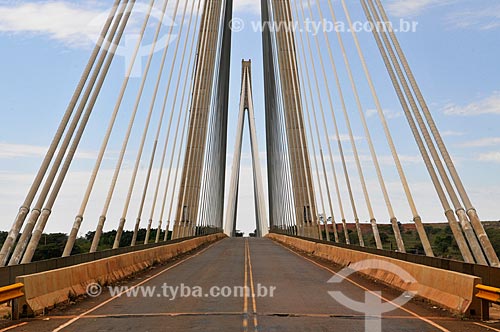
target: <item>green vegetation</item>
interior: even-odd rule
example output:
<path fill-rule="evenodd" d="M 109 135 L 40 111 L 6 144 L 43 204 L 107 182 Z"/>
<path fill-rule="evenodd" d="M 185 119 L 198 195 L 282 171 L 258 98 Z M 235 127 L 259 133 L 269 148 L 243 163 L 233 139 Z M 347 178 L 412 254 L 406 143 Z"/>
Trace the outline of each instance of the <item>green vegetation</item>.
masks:
<path fill-rule="evenodd" d="M 437 258 L 438 257 L 461 260 L 461 255 L 450 228 L 447 224 L 426 224 L 425 229 Z M 35 261 L 57 257 L 61 256 L 67 239 L 67 235 L 62 233 L 53 233 L 51 234 L 43 234 L 33 259 Z M 420 242 L 419 236 L 413 224 L 400 224 L 399 226 L 408 253 L 420 254 L 424 254 L 423 248 Z M 396 251 L 397 247 L 391 225 L 385 224 L 379 224 L 379 230 L 384 249 Z M 484 226 L 494 248 L 500 257 L 500 221 L 497 222 L 485 222 Z M 77 254 L 89 252 L 94 232 L 88 232 L 85 236 L 78 238 L 73 249 L 72 254 Z M 103 232 L 99 245 L 98 250 L 102 250 L 111 249 L 116 235 L 116 231 Z M 366 224 L 362 228 L 366 246 L 376 248 L 375 240 L 371 232 L 371 226 Z M 132 241 L 133 231 L 124 231 L 121 238 L 120 247 L 128 246 Z M 352 244 L 358 244 L 358 235 L 353 229 L 348 229 L 349 238 Z M 143 244 L 146 233 L 146 229 L 139 229 L 137 244 Z M 151 230 L 149 243 L 154 243 L 156 236 L 156 230 Z M 3 244 L 8 232 L 0 232 L 0 244 Z M 343 231 L 339 231 L 339 238 L 341 243 L 345 243 Z M 162 241 L 164 237 L 164 230 L 159 236 Z M 333 240 L 333 233 L 330 238 Z M 170 239 L 171 231 L 168 237 Z"/>
<path fill-rule="evenodd" d="M 448 224 L 437 223 L 439 224 L 425 224 L 425 230 L 436 256 L 437 257 L 461 260 L 461 254 Z M 418 234 L 413 224 L 400 224 L 400 229 L 407 252 L 415 254 L 425 254 Z M 395 238 L 393 234 L 392 226 L 387 224 L 379 224 L 378 226 L 381 240 L 385 249 L 390 250 L 396 250 L 397 246 Z M 485 222 L 484 227 L 498 255 L 500 256 L 500 221 L 496 222 Z M 366 246 L 376 248 L 375 239 L 371 232 L 371 226 L 364 224 L 362 228 Z M 357 233 L 350 229 L 348 231 L 351 244 L 358 244 Z M 344 244 L 344 238 L 343 231 L 339 231 L 339 240 Z M 331 237 L 333 240 L 333 233 Z"/>
<path fill-rule="evenodd" d="M 67 240 L 67 235 L 62 233 L 53 233 L 49 234 L 43 234 L 40 241 L 37 249 L 33 258 L 33 261 L 37 261 L 52 258 L 61 257 Z M 88 232 L 85 236 L 78 238 L 75 243 L 72 254 L 88 253 L 90 249 L 92 240 L 95 232 Z M 100 251 L 112 248 L 116 234 L 115 230 L 102 233 L 98 249 Z M 124 247 L 130 245 L 134 231 L 124 231 L 121 238 L 120 247 Z M 143 245 L 146 233 L 146 229 L 140 229 L 138 233 L 137 243 Z M 156 236 L 156 230 L 151 230 L 149 243 L 154 243 Z M 7 236 L 8 232 L 0 232 L 0 242 L 2 245 Z M 163 230 L 160 234 L 160 240 L 163 240 L 165 233 Z M 168 236 L 169 240 L 171 236 L 171 231 Z"/>
<path fill-rule="evenodd" d="M 485 223 L 485 228 L 488 235 L 497 254 L 498 255 L 500 256 L 500 221 L 498 222 L 493 222 Z"/>

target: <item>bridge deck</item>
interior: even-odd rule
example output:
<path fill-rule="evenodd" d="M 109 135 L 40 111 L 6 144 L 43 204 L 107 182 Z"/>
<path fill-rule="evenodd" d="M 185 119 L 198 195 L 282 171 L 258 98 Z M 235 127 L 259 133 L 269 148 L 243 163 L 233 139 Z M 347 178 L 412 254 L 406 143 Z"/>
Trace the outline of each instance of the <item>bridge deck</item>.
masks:
<path fill-rule="evenodd" d="M 305 257 L 300 256 L 267 239 L 251 239 L 233 238 L 224 240 L 184 260 L 165 266 L 159 266 L 122 285 L 130 287 L 142 283 L 138 289 L 141 295 L 112 297 L 107 289 L 100 297 L 87 299 L 58 313 L 53 311 L 51 316 L 28 321 L 10 331 L 190 331 L 364 331 L 365 320 L 363 315 L 336 302 L 327 292 L 340 287 L 326 282 L 333 276 L 331 272 Z M 472 322 L 464 322 L 446 315 L 441 311 L 420 303 L 410 302 L 403 309 L 397 309 L 384 315 L 382 321 L 382 331 L 491 331 Z M 232 288 L 246 285 L 258 292 L 259 285 L 269 292 L 275 288 L 273 296 L 261 297 L 220 296 L 207 296 L 213 286 Z M 357 277 L 352 277 L 356 284 L 346 281 L 342 282 L 341 289 L 347 296 L 357 301 L 365 301 L 365 288 L 381 291 L 381 286 Z M 184 294 L 178 294 L 174 300 L 171 291 L 164 291 L 164 284 L 174 287 L 184 285 Z M 188 297 L 186 287 L 192 287 L 191 292 L 201 288 L 203 293 Z M 386 289 L 382 289 L 383 296 L 390 298 L 400 295 Z M 147 285 L 153 295 L 144 297 L 141 292 L 148 291 Z"/>

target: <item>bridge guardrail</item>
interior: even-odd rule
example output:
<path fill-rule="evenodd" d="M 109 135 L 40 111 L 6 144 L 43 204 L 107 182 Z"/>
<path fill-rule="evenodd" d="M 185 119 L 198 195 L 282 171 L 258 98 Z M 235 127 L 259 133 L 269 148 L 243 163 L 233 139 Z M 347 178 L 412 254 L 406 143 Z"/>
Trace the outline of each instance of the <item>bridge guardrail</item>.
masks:
<path fill-rule="evenodd" d="M 0 288 L 0 305 L 12 301 L 11 311 L 12 315 L 11 314 L 12 319 L 18 319 L 18 316 L 16 314 L 17 300 L 25 295 L 23 291 L 24 283 L 17 283 L 5 286 Z"/>
<path fill-rule="evenodd" d="M 408 253 L 404 253 L 367 247 L 362 247 L 354 245 L 350 245 L 303 237 L 288 234 L 282 230 L 270 230 L 274 233 L 329 245 L 341 248 L 350 249 L 396 259 L 418 264 L 475 276 L 480 277 L 483 284 L 496 285 L 500 285 L 500 268 L 481 265 L 450 259 L 435 257 L 429 257 L 424 255 L 420 255 Z"/>
<path fill-rule="evenodd" d="M 475 297 L 475 285 L 482 283 L 482 278 L 462 273 L 457 273 L 453 271 L 431 267 L 425 265 L 361 251 L 355 247 L 345 248 L 312 240 L 274 234 L 270 234 L 270 238 L 283 244 L 307 253 L 317 258 L 322 259 L 342 267 L 357 266 L 360 273 L 400 291 L 412 293 L 429 302 L 460 316 L 479 316 L 481 309 L 481 301 Z M 405 271 L 410 277 L 404 277 L 401 271 Z"/>
<path fill-rule="evenodd" d="M 17 284 L 9 285 L 4 287 L 0 287 L 0 304 L 2 304 L 21 297 L 25 295 L 22 291 L 23 286 L 24 288 L 24 283 L 15 283 Z"/>
<path fill-rule="evenodd" d="M 485 321 L 489 320 L 489 313 L 490 303 L 500 304 L 500 288 L 493 287 L 480 284 L 475 286 L 477 290 L 478 288 L 478 292 L 476 295 L 477 298 L 481 299 L 482 304 L 481 307 L 481 318 Z"/>
<path fill-rule="evenodd" d="M 216 242 L 226 236 L 221 233 L 200 237 L 196 237 L 162 247 L 156 247 L 107 258 L 102 260 L 85 263 L 70 267 L 17 277 L 17 282 L 23 282 L 25 296 L 20 302 L 13 316 L 28 316 L 41 314 L 61 303 L 68 303 L 71 297 L 77 297 L 85 294 L 92 296 L 99 295 L 103 288 L 95 294 L 94 289 L 88 286 L 97 284 L 99 287 L 112 284 L 155 265 L 169 261 L 209 243 Z"/>
<path fill-rule="evenodd" d="M 203 235 L 196 236 L 170 240 L 163 242 L 137 245 L 99 251 L 92 253 L 85 253 L 73 255 L 66 257 L 62 257 L 32 262 L 33 263 L 15 265 L 11 266 L 0 267 L 0 287 L 10 285 L 16 282 L 16 276 L 38 273 L 71 266 L 111 257 L 131 252 L 143 250 L 177 243 L 186 240 L 192 239 Z"/>

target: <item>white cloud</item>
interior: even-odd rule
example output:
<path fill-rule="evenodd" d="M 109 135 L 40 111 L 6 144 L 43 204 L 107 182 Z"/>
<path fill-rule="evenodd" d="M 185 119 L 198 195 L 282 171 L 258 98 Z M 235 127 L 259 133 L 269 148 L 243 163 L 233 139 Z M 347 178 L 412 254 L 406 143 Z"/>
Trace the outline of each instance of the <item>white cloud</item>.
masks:
<path fill-rule="evenodd" d="M 71 1 L 58 0 L 50 1 L 26 3 L 0 4 L 0 33 L 29 35 L 30 36 L 43 36 L 72 48 L 79 48 L 93 46 L 97 40 L 111 9 L 111 3 L 104 4 L 91 0 L 83 1 L 77 4 Z M 148 2 L 140 1 L 135 4 L 124 34 L 136 34 L 140 31 L 149 8 Z M 174 2 L 169 2 L 166 16 L 162 15 L 162 3 L 156 4 L 153 9 L 149 21 L 149 27 L 157 28 L 157 22 L 163 18 L 162 24 L 170 28 L 175 5 Z M 183 1 L 177 11 L 176 19 L 180 20 L 185 6 L 187 14 L 192 8 L 191 4 L 193 0 L 189 0 L 187 4 Z M 188 13 L 185 17 L 187 23 Z M 165 35 L 167 29 L 163 29 Z"/>
<path fill-rule="evenodd" d="M 6 159 L 24 157 L 36 157 L 43 156 L 46 152 L 47 148 L 45 147 L 35 146 L 16 144 L 0 143 L 0 159 Z"/>
<path fill-rule="evenodd" d="M 18 144 L 4 143 L 0 142 L 0 159 L 26 158 L 33 157 L 44 157 L 48 149 L 47 147 L 31 145 Z M 78 152 L 78 150 L 74 158 L 81 159 L 96 159 L 96 153 L 89 151 L 84 151 Z"/>
<path fill-rule="evenodd" d="M 456 0 L 398 0 L 393 0 L 386 5 L 388 10 L 392 15 L 399 16 L 412 16 L 417 15 L 428 9 L 433 7 L 446 5 L 451 3 Z"/>
<path fill-rule="evenodd" d="M 252 0 L 234 0 L 234 11 L 235 13 L 240 12 L 249 12 L 251 13 L 256 14 L 260 13 L 260 1 Z"/>
<path fill-rule="evenodd" d="M 0 32 L 7 33 L 21 33 L 46 36 L 51 39 L 61 42 L 69 46 L 85 46 L 89 44 L 91 40 L 88 36 L 96 36 L 101 28 L 98 24 L 89 24 L 99 16 L 102 12 L 98 10 L 89 8 L 69 2 L 59 1 L 47 1 L 49 2 L 24 3 L 13 5 L 4 5 L 0 6 Z"/>
<path fill-rule="evenodd" d="M 447 105 L 443 109 L 443 113 L 447 115 L 454 116 L 471 116 L 487 114 L 500 114 L 500 91 L 495 91 L 492 95 L 480 100 L 470 103 L 466 105 L 459 105 L 451 103 Z"/>
<path fill-rule="evenodd" d="M 241 164 L 247 166 L 251 165 L 252 157 L 252 156 L 251 152 L 242 152 L 241 157 Z M 259 159 L 262 165 L 264 160 L 265 161 L 267 157 L 267 152 L 265 151 L 259 151 Z M 232 152 L 227 154 L 227 162 L 230 164 L 227 166 L 231 167 L 234 155 L 234 153 Z"/>
<path fill-rule="evenodd" d="M 403 113 L 401 112 L 390 110 L 386 109 L 388 110 L 384 110 L 383 112 L 386 118 L 390 120 L 393 119 L 399 118 L 399 117 L 403 116 Z M 378 114 L 378 111 L 375 109 L 368 109 L 366 112 L 366 117 L 369 118 L 374 116 Z"/>
<path fill-rule="evenodd" d="M 423 162 L 421 155 L 405 155 L 399 154 L 399 158 L 402 163 L 407 165 L 422 164 Z M 394 160 L 392 155 L 378 155 L 377 158 L 380 164 L 384 166 L 394 166 L 395 164 Z M 359 154 L 360 161 L 365 165 L 371 167 L 374 163 L 370 154 Z M 353 164 L 355 161 L 354 156 L 350 153 L 346 153 L 345 156 L 346 162 L 349 164 Z M 334 154 L 333 158 L 335 164 L 341 160 L 340 155 Z M 324 157 L 326 162 L 330 163 L 329 155 L 325 152 Z M 317 153 L 316 158 L 319 162 L 321 159 L 321 155 Z M 338 164 L 338 167 L 341 167 L 341 164 Z"/>
<path fill-rule="evenodd" d="M 481 154 L 479 156 L 479 160 L 485 162 L 496 162 L 500 163 L 500 152 L 491 152 L 487 153 Z"/>
<path fill-rule="evenodd" d="M 459 144 L 460 147 L 471 148 L 475 148 L 493 146 L 500 145 L 500 137 L 491 137 L 487 138 L 484 138 L 476 140 L 473 140 L 465 142 Z"/>
<path fill-rule="evenodd" d="M 402 163 L 407 165 L 414 164 L 419 164 L 423 163 L 423 159 L 422 159 L 421 155 L 403 155 L 399 154 L 399 158 Z M 381 164 L 390 165 L 394 165 L 394 159 L 392 155 L 383 155 L 379 157 L 379 160 Z"/>
<path fill-rule="evenodd" d="M 496 4 L 485 7 L 483 5 L 479 8 L 469 9 L 452 13 L 448 16 L 447 21 L 452 27 L 462 29 L 468 29 L 472 28 L 482 30 L 489 30 L 493 29 L 500 28 L 500 5 Z"/>
<path fill-rule="evenodd" d="M 53 208 L 52 214 L 46 228 L 48 232 L 69 232 L 74 218 L 78 212 L 85 188 L 91 175 L 91 171 L 74 171 L 70 170 L 63 185 Z M 0 170 L 0 209 L 7 212 L 0 222 L 1 229 L 8 229 L 16 214 L 34 178 L 36 173 L 23 173 Z M 110 182 L 114 172 L 114 169 L 103 169 L 99 172 L 85 216 L 80 235 L 84 235 L 87 231 L 94 230 L 108 192 Z M 116 229 L 123 209 L 124 199 L 128 193 L 129 180 L 132 174 L 132 168 L 122 169 L 115 191 L 105 226 L 105 230 Z M 139 210 L 139 205 L 142 195 L 142 190 L 138 190 L 145 181 L 147 173 L 144 169 L 137 174 L 136 187 L 133 194 L 126 225 L 126 229 L 132 229 Z M 141 228 L 146 226 L 152 204 L 153 195 L 149 194 L 146 199 L 142 219 Z M 158 221 L 162 196 L 164 192 L 167 174 L 165 169 L 163 174 L 161 195 L 158 201 L 157 208 L 154 218 L 155 228 Z M 158 170 L 154 168 L 151 183 L 155 183 Z M 167 202 L 170 204 L 172 190 L 170 186 Z M 171 174 L 171 182 L 176 171 L 174 167 Z M 168 205 L 163 219 L 167 220 Z M 176 195 L 179 183 L 177 180 Z M 151 185 L 152 191 L 156 185 Z"/>
<path fill-rule="evenodd" d="M 450 130 L 445 131 L 441 132 L 441 136 L 444 137 L 456 137 L 463 136 L 466 134 L 463 132 L 456 131 Z"/>
<path fill-rule="evenodd" d="M 59 195 L 46 228 L 47 232 L 69 232 L 74 218 L 77 214 L 83 194 L 82 188 L 86 188 L 91 171 L 74 171 L 70 170 Z M 0 228 L 4 230 L 9 228 L 35 176 L 35 172 L 22 173 L 0 170 L 0 209 L 5 212 L 5 218 L 0 219 Z M 238 228 L 248 233 L 255 229 L 255 217 L 253 197 L 253 171 L 251 167 L 242 165 L 240 176 L 240 191 L 238 209 Z M 102 169 L 99 173 L 85 216 L 79 235 L 83 235 L 88 231 L 94 230 L 108 192 L 110 181 L 114 173 L 114 169 Z M 122 169 L 114 194 L 105 227 L 106 230 L 116 229 L 122 213 L 124 201 L 128 191 L 129 181 L 132 174 L 132 168 Z M 146 170 L 141 170 L 138 174 L 125 228 L 132 230 L 139 210 L 139 204 L 142 194 L 142 185 L 145 181 L 147 174 Z M 152 174 L 150 192 L 147 197 L 142 217 L 141 227 L 146 227 L 152 204 L 154 185 L 159 169 L 154 169 Z M 161 187 L 162 191 L 157 204 L 154 219 L 154 227 L 157 227 L 166 180 L 167 169 L 164 169 Z M 167 220 L 170 202 L 172 198 L 173 181 L 176 169 L 172 168 L 170 187 L 168 191 L 166 211 L 163 217 Z M 265 196 L 267 199 L 267 168 L 263 167 L 262 171 Z M 172 214 L 175 214 L 177 195 L 180 181 L 178 179 L 174 193 L 174 202 Z M 226 204 L 229 190 L 230 169 L 226 171 Z"/>
<path fill-rule="evenodd" d="M 340 141 L 343 142 L 350 142 L 350 138 L 348 134 L 340 134 Z M 360 136 L 353 136 L 353 137 L 355 141 L 359 141 L 364 139 L 364 137 Z M 337 137 L 335 136 L 330 136 L 330 140 L 335 141 L 337 141 Z"/>

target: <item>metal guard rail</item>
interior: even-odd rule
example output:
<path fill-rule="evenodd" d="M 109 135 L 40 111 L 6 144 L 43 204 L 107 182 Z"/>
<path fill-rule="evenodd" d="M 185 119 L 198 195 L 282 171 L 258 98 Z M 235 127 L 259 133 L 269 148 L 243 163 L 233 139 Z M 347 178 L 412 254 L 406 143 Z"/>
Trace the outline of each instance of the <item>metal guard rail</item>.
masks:
<path fill-rule="evenodd" d="M 24 283 L 15 283 L 17 284 L 10 285 L 3 287 L 0 288 L 0 304 L 2 304 L 21 297 L 25 295 L 22 291 L 23 286 L 24 288 Z"/>
<path fill-rule="evenodd" d="M 479 284 L 475 286 L 478 291 L 475 298 L 481 299 L 482 304 L 481 307 L 481 318 L 485 321 L 489 320 L 489 311 L 490 303 L 500 304 L 500 288 L 497 288 Z"/>

